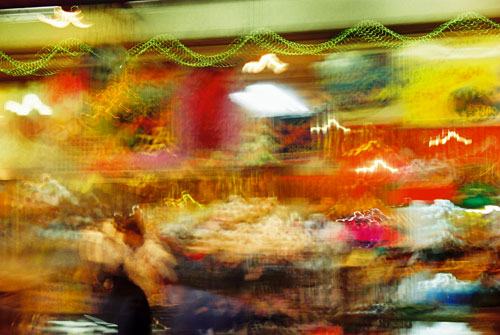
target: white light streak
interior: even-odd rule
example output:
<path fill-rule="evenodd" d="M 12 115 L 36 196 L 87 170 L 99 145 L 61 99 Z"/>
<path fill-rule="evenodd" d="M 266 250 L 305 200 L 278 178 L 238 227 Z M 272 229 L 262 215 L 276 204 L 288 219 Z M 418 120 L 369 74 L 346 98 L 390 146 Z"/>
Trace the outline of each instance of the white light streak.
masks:
<path fill-rule="evenodd" d="M 254 74 L 262 72 L 263 70 L 267 68 L 271 70 L 276 74 L 279 74 L 283 72 L 288 68 L 288 64 L 283 62 L 274 54 L 270 53 L 262 56 L 258 62 L 252 61 L 254 62 L 249 62 L 244 65 L 242 69 L 242 73 L 250 73 Z"/>
<path fill-rule="evenodd" d="M 69 12 L 65 11 L 60 7 L 56 7 L 54 10 L 54 14 L 52 18 L 49 18 L 44 15 L 38 15 L 39 20 L 43 22 L 51 25 L 58 28 L 64 28 L 71 24 L 77 27 L 82 28 L 88 28 L 93 24 L 82 22 L 83 16 L 82 11 L 78 9 Z"/>
<path fill-rule="evenodd" d="M 329 117 L 327 124 L 323 126 L 312 126 L 310 129 L 311 133 L 317 132 L 318 133 L 326 133 L 331 126 L 333 125 L 336 127 L 334 128 L 340 129 L 345 133 L 347 133 L 351 131 L 351 130 L 352 129 L 341 126 L 336 119 L 330 119 Z"/>
<path fill-rule="evenodd" d="M 28 94 L 23 97 L 22 104 L 16 102 L 11 100 L 7 101 L 4 106 L 5 110 L 7 110 L 21 116 L 25 116 L 29 115 L 32 110 L 37 110 L 40 115 L 53 115 L 52 109 L 48 106 L 42 103 L 38 96 L 35 94 Z"/>
<path fill-rule="evenodd" d="M 355 171 L 357 172 L 355 173 L 370 173 L 374 172 L 377 168 L 381 167 L 388 170 L 392 173 L 394 173 L 398 171 L 398 169 L 397 168 L 393 168 L 388 165 L 382 160 L 378 159 L 379 160 L 375 160 L 372 166 L 368 167 L 357 168 Z"/>
<path fill-rule="evenodd" d="M 468 145 L 472 143 L 472 140 L 461 137 L 457 132 L 448 130 L 448 134 L 444 137 L 438 136 L 434 139 L 430 139 L 429 142 L 429 147 L 441 145 L 443 145 L 453 138 L 458 142 L 465 143 L 463 144 Z"/>

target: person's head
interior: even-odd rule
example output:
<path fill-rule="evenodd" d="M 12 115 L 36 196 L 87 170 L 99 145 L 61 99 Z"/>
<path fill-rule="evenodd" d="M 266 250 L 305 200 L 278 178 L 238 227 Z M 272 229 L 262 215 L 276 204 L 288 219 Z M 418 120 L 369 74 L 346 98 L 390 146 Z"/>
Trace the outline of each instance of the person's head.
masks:
<path fill-rule="evenodd" d="M 140 212 L 136 211 L 131 215 L 124 218 L 118 215 L 115 216 L 114 220 L 117 230 L 123 233 L 123 239 L 126 244 L 130 247 L 134 249 L 140 247 L 144 243 L 145 237 L 145 231 Z"/>

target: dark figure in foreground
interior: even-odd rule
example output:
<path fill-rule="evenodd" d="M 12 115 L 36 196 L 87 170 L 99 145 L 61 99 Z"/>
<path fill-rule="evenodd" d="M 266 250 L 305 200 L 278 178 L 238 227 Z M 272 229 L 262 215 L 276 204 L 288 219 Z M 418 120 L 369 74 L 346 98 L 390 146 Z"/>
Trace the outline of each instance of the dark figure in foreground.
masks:
<path fill-rule="evenodd" d="M 110 291 L 105 303 L 103 304 L 100 316 L 103 320 L 118 325 L 118 335 L 147 335 L 151 334 L 152 315 L 145 293 L 123 273 L 119 273 L 107 278 L 104 284 Z"/>

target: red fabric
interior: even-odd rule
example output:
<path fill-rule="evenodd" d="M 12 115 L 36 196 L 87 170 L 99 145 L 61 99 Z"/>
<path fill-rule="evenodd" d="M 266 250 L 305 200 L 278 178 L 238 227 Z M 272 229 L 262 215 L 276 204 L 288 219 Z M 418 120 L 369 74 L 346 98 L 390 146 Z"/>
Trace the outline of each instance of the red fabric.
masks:
<path fill-rule="evenodd" d="M 201 149 L 219 149 L 226 148 L 235 143 L 239 130 L 239 123 L 236 109 L 229 99 L 229 94 L 232 92 L 230 79 L 232 74 L 232 70 L 194 70 L 186 79 L 179 90 L 178 101 L 182 123 L 179 131 L 183 139 L 183 148 L 190 151 Z"/>

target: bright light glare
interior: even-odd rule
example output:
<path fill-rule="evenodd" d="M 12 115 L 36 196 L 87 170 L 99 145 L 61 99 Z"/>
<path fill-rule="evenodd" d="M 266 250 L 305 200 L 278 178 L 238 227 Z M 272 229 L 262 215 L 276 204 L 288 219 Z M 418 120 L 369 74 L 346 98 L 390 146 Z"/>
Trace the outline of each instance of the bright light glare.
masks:
<path fill-rule="evenodd" d="M 450 139 L 454 138 L 458 142 L 465 143 L 463 144 L 468 145 L 472 143 L 472 140 L 461 137 L 457 132 L 448 130 L 448 134 L 444 137 L 438 136 L 433 140 L 433 139 L 429 140 L 429 147 L 435 146 L 442 145 L 446 144 Z"/>
<path fill-rule="evenodd" d="M 357 172 L 355 173 L 363 173 L 374 172 L 377 168 L 381 167 L 388 170 L 392 173 L 394 173 L 398 171 L 398 169 L 397 168 L 393 168 L 388 165 L 382 160 L 378 159 L 379 160 L 375 160 L 372 166 L 368 167 L 357 168 L 355 171 Z"/>
<path fill-rule="evenodd" d="M 38 96 L 35 94 L 28 94 L 23 97 L 22 104 L 10 100 L 6 102 L 4 106 L 5 110 L 7 110 L 17 114 L 21 116 L 25 116 L 29 115 L 32 110 L 37 110 L 40 115 L 53 115 L 52 109 L 48 106 L 42 103 Z"/>
<path fill-rule="evenodd" d="M 254 116 L 257 117 L 297 116 L 310 113 L 309 108 L 298 99 L 293 93 L 278 87 L 272 84 L 254 84 L 246 87 L 244 91 L 229 94 L 230 99 L 237 104 L 246 109 Z"/>
<path fill-rule="evenodd" d="M 80 9 L 76 9 L 78 10 L 68 12 L 63 10 L 61 7 L 54 8 L 54 13 L 53 18 L 48 18 L 44 15 L 39 15 L 39 20 L 43 22 L 51 25 L 58 28 L 64 28 L 71 24 L 77 27 L 82 28 L 89 28 L 92 24 L 82 22 L 83 15 Z"/>
<path fill-rule="evenodd" d="M 259 73 L 267 68 L 271 70 L 276 74 L 282 73 L 288 68 L 288 64 L 283 62 L 274 54 L 270 53 L 262 56 L 258 62 L 249 62 L 244 65 L 242 69 L 242 73 Z"/>

